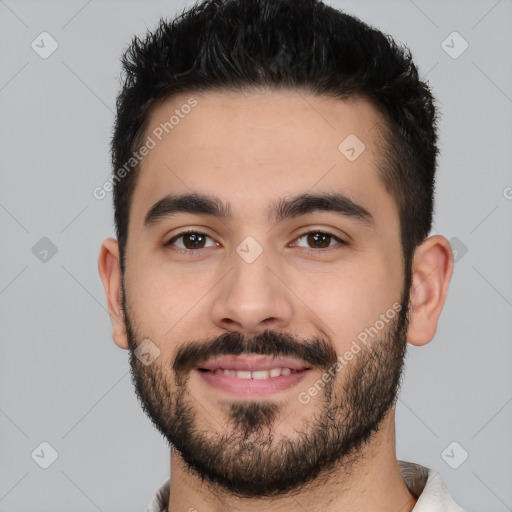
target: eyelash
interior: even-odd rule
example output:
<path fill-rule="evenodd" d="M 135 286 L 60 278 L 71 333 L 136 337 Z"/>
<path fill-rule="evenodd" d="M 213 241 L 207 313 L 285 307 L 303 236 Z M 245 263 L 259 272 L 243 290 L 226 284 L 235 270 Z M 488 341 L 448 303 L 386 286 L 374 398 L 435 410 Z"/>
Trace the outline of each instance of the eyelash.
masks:
<path fill-rule="evenodd" d="M 338 246 L 344 246 L 348 244 L 336 235 L 327 231 L 317 230 L 310 230 L 299 235 L 295 240 L 296 241 L 310 234 L 318 234 L 325 235 L 339 242 Z M 168 242 L 164 243 L 164 247 L 171 247 L 176 240 L 188 234 L 194 234 L 204 236 L 213 240 L 210 236 L 202 232 L 194 230 L 190 230 L 181 232 L 170 239 Z M 306 253 L 311 255 L 325 252 L 331 249 L 336 249 L 336 246 L 316 249 L 308 248 L 302 248 Z M 193 249 L 172 248 L 172 250 L 179 254 L 191 255 L 191 253 L 197 252 L 205 248 Z"/>

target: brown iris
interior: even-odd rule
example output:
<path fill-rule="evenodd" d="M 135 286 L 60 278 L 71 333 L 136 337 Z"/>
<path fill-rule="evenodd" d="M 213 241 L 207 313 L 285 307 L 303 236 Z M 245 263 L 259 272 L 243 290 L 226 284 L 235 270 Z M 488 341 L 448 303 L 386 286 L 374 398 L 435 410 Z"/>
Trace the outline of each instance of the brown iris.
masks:
<path fill-rule="evenodd" d="M 319 248 L 325 248 L 329 246 L 331 241 L 332 235 L 327 234 L 319 232 L 313 232 L 309 234 L 308 233 L 307 238 L 308 244 L 312 243 L 313 245 L 317 244 L 321 244 Z"/>

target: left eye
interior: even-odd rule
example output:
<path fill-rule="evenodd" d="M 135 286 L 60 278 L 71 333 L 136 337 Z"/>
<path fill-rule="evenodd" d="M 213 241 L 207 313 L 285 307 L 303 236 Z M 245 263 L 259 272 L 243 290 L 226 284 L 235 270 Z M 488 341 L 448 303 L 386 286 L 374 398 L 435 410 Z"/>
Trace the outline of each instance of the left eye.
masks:
<path fill-rule="evenodd" d="M 312 244 L 317 248 L 322 249 L 331 247 L 331 242 L 336 241 L 341 244 L 344 244 L 344 241 L 332 234 L 327 232 L 317 231 L 312 231 L 302 235 L 297 238 L 297 242 L 298 240 L 305 239 L 308 244 Z"/>

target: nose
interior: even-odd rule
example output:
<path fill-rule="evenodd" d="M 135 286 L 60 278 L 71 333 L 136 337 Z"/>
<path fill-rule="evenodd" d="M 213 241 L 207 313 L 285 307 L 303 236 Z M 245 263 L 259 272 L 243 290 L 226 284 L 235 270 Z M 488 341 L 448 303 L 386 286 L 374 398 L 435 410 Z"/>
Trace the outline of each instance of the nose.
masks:
<path fill-rule="evenodd" d="M 218 286 L 211 311 L 214 323 L 219 327 L 226 330 L 236 331 L 249 335 L 254 335 L 267 329 L 284 330 L 290 326 L 293 317 L 294 309 L 292 299 L 292 293 L 279 273 L 278 269 L 269 267 L 262 253 L 252 264 L 247 262 L 235 253 L 232 261 L 233 267 L 221 281 Z"/>

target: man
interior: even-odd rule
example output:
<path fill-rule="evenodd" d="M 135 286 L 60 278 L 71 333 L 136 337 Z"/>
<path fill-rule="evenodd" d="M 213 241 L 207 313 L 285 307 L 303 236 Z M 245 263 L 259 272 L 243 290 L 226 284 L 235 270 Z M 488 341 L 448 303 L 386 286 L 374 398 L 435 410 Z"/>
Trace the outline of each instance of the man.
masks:
<path fill-rule="evenodd" d="M 213 0 L 198 4 L 170 23 L 164 22 L 143 40 L 136 37 L 123 57 L 125 80 L 118 99 L 116 123 L 112 142 L 114 201 L 117 239 L 107 239 L 100 250 L 99 271 L 105 288 L 116 345 L 128 350 L 135 388 L 143 409 L 171 446 L 170 479 L 159 488 L 148 508 L 149 512 L 290 511 L 300 510 L 390 512 L 460 511 L 435 471 L 396 459 L 394 414 L 407 342 L 420 347 L 433 339 L 454 267 L 449 242 L 441 235 L 430 236 L 437 148 L 436 117 L 432 95 L 418 75 L 409 53 L 378 31 L 315 0 Z"/>

